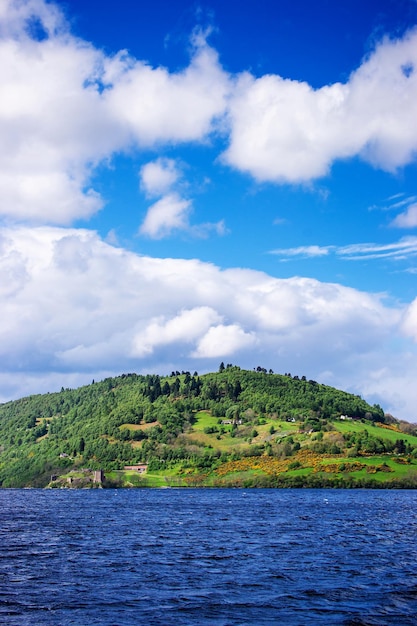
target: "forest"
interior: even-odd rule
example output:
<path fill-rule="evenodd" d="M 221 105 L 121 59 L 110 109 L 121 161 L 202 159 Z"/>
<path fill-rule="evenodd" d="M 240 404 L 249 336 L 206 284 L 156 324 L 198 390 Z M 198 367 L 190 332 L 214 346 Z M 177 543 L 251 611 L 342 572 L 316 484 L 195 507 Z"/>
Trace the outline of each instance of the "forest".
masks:
<path fill-rule="evenodd" d="M 280 487 L 285 486 L 414 486 L 417 469 L 417 429 L 415 425 L 399 422 L 385 413 L 379 405 L 370 405 L 360 397 L 291 373 L 277 374 L 260 366 L 246 371 L 235 365 L 221 363 L 217 372 L 200 375 L 196 372 L 174 371 L 165 376 L 129 373 L 74 389 L 62 388 L 60 392 L 34 395 L 0 405 L 0 483 L 2 487 L 29 487 L 210 486 Z M 102 470 L 105 478 L 97 483 L 92 480 L 94 470 Z"/>

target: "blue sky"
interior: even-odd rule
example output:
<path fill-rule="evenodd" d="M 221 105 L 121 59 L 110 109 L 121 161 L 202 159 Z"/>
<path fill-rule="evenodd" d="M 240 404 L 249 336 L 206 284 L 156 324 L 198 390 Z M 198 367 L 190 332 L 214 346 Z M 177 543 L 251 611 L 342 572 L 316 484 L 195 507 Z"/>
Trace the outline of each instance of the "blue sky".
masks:
<path fill-rule="evenodd" d="M 413 0 L 366 2 L 238 0 L 201 2 L 80 1 L 5 0 L 0 8 L 0 246 L 2 324 L 0 328 L 0 401 L 77 384 L 128 371 L 168 373 L 173 369 L 212 371 L 221 361 L 301 375 L 357 393 L 398 417 L 417 422 L 417 286 L 417 2 Z"/>

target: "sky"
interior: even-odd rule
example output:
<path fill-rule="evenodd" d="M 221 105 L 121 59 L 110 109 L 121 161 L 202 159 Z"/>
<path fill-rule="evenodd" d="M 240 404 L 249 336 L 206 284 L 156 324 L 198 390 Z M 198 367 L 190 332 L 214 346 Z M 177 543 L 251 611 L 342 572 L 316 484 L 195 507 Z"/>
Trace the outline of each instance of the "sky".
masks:
<path fill-rule="evenodd" d="M 227 0 L 155 0 L 151 3 L 138 0 L 0 0 L 0 403 L 35 393 L 51 392 L 128 372 L 170 374 L 172 370 L 215 371 L 221 362 L 303 376 L 359 395 L 400 419 L 417 422 L 417 42 L 417 0 Z"/>

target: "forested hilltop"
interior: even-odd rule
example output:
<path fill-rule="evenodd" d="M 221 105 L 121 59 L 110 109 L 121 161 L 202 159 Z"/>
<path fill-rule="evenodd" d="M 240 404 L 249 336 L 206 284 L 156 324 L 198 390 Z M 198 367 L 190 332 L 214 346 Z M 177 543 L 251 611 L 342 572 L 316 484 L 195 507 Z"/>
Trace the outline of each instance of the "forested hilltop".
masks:
<path fill-rule="evenodd" d="M 261 367 L 250 371 L 221 363 L 218 372 L 201 375 L 177 371 L 168 376 L 127 374 L 75 389 L 63 389 L 59 392 L 32 396 L 0 405 L 0 483 L 2 487 L 173 486 L 415 486 L 417 475 L 417 431 L 414 425 L 401 423 L 386 415 L 379 405 L 370 405 L 362 398 L 302 377 L 276 374 Z"/>

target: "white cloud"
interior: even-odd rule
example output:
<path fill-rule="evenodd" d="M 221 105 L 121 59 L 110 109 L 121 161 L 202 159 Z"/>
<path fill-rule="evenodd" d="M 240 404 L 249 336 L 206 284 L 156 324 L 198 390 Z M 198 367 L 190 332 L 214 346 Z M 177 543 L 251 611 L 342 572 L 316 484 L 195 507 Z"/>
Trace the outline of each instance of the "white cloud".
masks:
<path fill-rule="evenodd" d="M 181 178 L 181 173 L 178 168 L 176 161 L 172 159 L 160 158 L 155 161 L 145 164 L 140 171 L 141 186 L 147 196 L 162 196 L 171 190 L 174 185 Z"/>
<path fill-rule="evenodd" d="M 201 238 L 207 238 L 213 232 L 219 236 L 224 236 L 230 232 L 226 225 L 224 220 L 220 220 L 219 222 L 215 223 L 208 222 L 190 226 L 189 231 L 193 236 Z"/>
<path fill-rule="evenodd" d="M 189 215 L 192 206 L 191 201 L 181 198 L 177 193 L 171 193 L 158 201 L 149 208 L 146 216 L 140 228 L 140 233 L 156 239 L 162 238 L 170 235 L 175 230 L 187 230 L 189 223 Z"/>
<path fill-rule="evenodd" d="M 130 57 L 123 51 L 111 58 L 90 44 L 72 36 L 58 6 L 40 0 L 2 0 L 0 16 L 0 83 L 3 89 L 0 104 L 0 215 L 22 220 L 69 225 L 75 219 L 88 218 L 103 206 L 103 200 L 90 185 L 91 174 L 99 163 L 105 163 L 116 153 L 137 146 L 155 147 L 161 143 L 203 141 L 215 127 L 217 117 L 223 113 L 230 80 L 219 64 L 217 54 L 202 39 L 194 38 L 195 45 L 189 65 L 182 71 L 171 73 L 163 68 L 153 68 Z M 46 35 L 40 40 L 33 34 L 35 23 Z M 152 186 L 148 171 L 148 186 Z"/>
<path fill-rule="evenodd" d="M 146 147 L 161 143 L 200 141 L 215 128 L 216 119 L 224 113 L 228 92 L 230 88 L 228 76 L 220 66 L 217 53 L 202 40 L 195 39 L 196 48 L 189 66 L 176 74 L 170 74 L 164 67 L 152 68 L 144 63 L 123 55 L 107 60 L 104 79 L 109 81 L 111 88 L 105 92 L 105 100 L 113 115 L 126 126 L 139 146 Z"/>
<path fill-rule="evenodd" d="M 239 325 L 235 324 L 225 325 L 222 324 L 217 326 L 212 326 L 207 332 L 199 341 L 197 347 L 192 356 L 199 358 L 211 358 L 227 356 L 231 356 L 240 350 L 252 347 L 256 344 L 256 337 L 254 333 L 246 333 Z"/>
<path fill-rule="evenodd" d="M 401 360 L 392 344 L 407 331 L 417 342 L 415 303 L 406 311 L 385 305 L 381 297 L 341 286 L 304 278 L 278 279 L 256 271 L 237 269 L 222 270 L 216 266 L 195 260 L 161 259 L 140 256 L 105 243 L 92 231 L 71 229 L 22 227 L 3 229 L 0 241 L 0 266 L 13 283 L 13 288 L 0 290 L 2 321 L 0 329 L 0 380 L 4 381 L 2 400 L 10 399 L 8 395 L 40 391 L 36 383 L 68 386 L 75 380 L 89 383 L 103 372 L 150 371 L 167 372 L 180 367 L 198 371 L 217 368 L 219 359 L 234 357 L 240 366 L 250 368 L 258 364 L 277 371 L 291 371 L 319 380 L 322 372 L 331 372 L 339 386 L 360 393 L 367 385 L 370 370 L 385 362 L 391 373 L 384 382 L 388 394 L 391 376 L 398 378 L 400 374 L 415 388 L 406 365 L 401 370 Z M 401 417 L 412 418 L 411 403 L 404 397 Z M 386 408 L 381 384 L 380 403 Z M 417 352 L 411 343 L 408 352 Z"/>
<path fill-rule="evenodd" d="M 302 246 L 295 248 L 283 248 L 273 250 L 269 253 L 287 258 L 299 256 L 304 257 L 318 257 L 327 256 L 332 253 L 337 256 L 345 260 L 357 260 L 390 259 L 394 261 L 404 260 L 413 257 L 417 255 L 417 237 L 404 237 L 398 241 L 386 244 L 364 243 L 360 243 L 343 246 L 337 246 L 333 245 L 325 246 L 312 245 L 308 246 Z"/>
<path fill-rule="evenodd" d="M 350 245 L 337 248 L 337 254 L 346 259 L 354 260 L 373 259 L 382 259 L 402 260 L 413 257 L 417 254 L 417 237 L 405 237 L 396 242 L 384 244 L 364 243 Z"/>
<path fill-rule="evenodd" d="M 404 197 L 404 194 L 397 194 L 393 197 L 389 199 L 390 203 L 388 207 L 385 208 L 388 210 L 396 209 L 398 208 L 410 205 L 416 202 L 417 200 L 417 196 L 412 196 Z M 396 202 L 392 202 L 392 200 L 396 200 Z"/>
<path fill-rule="evenodd" d="M 174 159 L 159 158 L 155 161 L 145 164 L 140 171 L 141 187 L 148 197 L 155 197 L 162 196 L 159 200 L 149 207 L 139 231 L 142 234 L 155 239 L 159 239 L 170 236 L 175 231 L 184 231 L 195 237 L 206 238 L 214 231 L 219 237 L 224 235 L 228 232 L 223 219 L 216 223 L 209 222 L 191 225 L 189 217 L 192 211 L 192 201 L 184 197 L 183 190 L 186 184 L 182 179 L 182 173 Z"/>
<path fill-rule="evenodd" d="M 52 4 L 47 4 L 42 0 L 26 0 L 22 1 L 14 0 L 4 0 L 0 5 L 0 36 L 5 37 L 14 37 L 19 38 L 25 30 L 30 29 L 37 22 L 38 26 L 45 32 L 45 34 L 50 36 L 58 32 L 65 32 L 66 26 L 63 16 L 58 7 Z"/>
<path fill-rule="evenodd" d="M 164 316 L 159 317 L 151 321 L 146 328 L 134 337 L 133 348 L 132 352 L 133 356 L 140 357 L 153 353 L 154 349 L 159 346 L 164 346 L 180 341 L 186 344 L 194 342 L 194 340 L 210 329 L 211 325 L 220 321 L 221 317 L 210 307 L 202 306 L 190 310 L 182 311 L 177 315 L 170 319 L 166 320 Z"/>
<path fill-rule="evenodd" d="M 17 40 L 0 39 L 0 83 L 3 87 L 0 102 L 0 131 L 2 138 L 0 153 L 0 213 L 19 219 L 32 219 L 58 223 L 70 223 L 75 217 L 88 217 L 102 206 L 101 200 L 88 185 L 90 166 L 108 153 L 112 143 L 112 129 L 99 107 L 99 94 L 92 89 L 82 87 L 99 59 L 99 54 L 87 45 L 69 40 L 63 35 L 58 35 L 49 40 L 34 42 L 27 37 Z"/>
<path fill-rule="evenodd" d="M 391 225 L 395 227 L 402 228 L 415 228 L 417 225 L 417 202 L 407 207 L 406 211 L 400 214 L 392 221 Z"/>
<path fill-rule="evenodd" d="M 346 84 L 337 83 L 315 90 L 307 84 L 272 75 L 255 78 L 248 73 L 241 75 L 230 102 L 229 115 L 231 133 L 230 144 L 223 157 L 227 163 L 250 174 L 260 181 L 268 181 L 298 183 L 326 175 L 334 160 L 358 155 L 375 166 L 391 171 L 415 159 L 417 148 L 417 128 L 415 124 L 415 103 L 417 99 L 417 30 L 412 30 L 399 41 L 384 40 L 351 76 Z"/>
<path fill-rule="evenodd" d="M 277 249 L 270 252 L 273 254 L 284 256 L 289 256 L 318 257 L 327 256 L 332 247 L 328 246 L 308 245 L 310 246 L 301 246 L 294 248 L 289 248 Z"/>
<path fill-rule="evenodd" d="M 417 343 L 417 297 L 410 305 L 406 311 L 405 315 L 403 320 L 402 329 L 405 335 L 413 338 Z"/>

